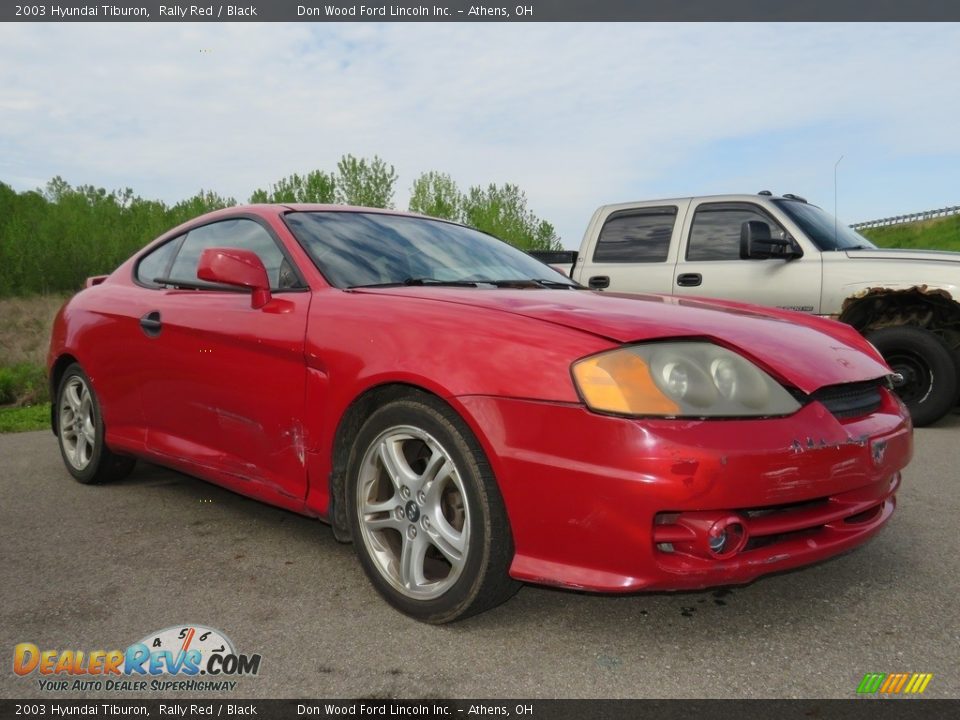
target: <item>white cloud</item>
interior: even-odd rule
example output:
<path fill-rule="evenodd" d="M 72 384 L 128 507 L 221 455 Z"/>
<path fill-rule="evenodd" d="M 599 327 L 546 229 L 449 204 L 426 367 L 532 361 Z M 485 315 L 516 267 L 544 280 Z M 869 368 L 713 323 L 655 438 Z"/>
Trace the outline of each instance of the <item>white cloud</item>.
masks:
<path fill-rule="evenodd" d="M 58 174 L 75 183 L 133 187 L 139 194 L 176 201 L 204 187 L 244 199 L 252 190 L 297 170 L 333 169 L 341 154 L 380 155 L 400 172 L 398 204 L 405 204 L 407 190 L 418 172 L 434 169 L 450 172 L 461 185 L 514 181 L 528 193 L 533 210 L 557 225 L 569 246 L 576 242 L 595 205 L 663 191 L 702 192 L 705 177 L 759 185 L 713 188 L 719 190 L 758 189 L 782 178 L 808 181 L 822 195 L 834 161 L 843 151 L 893 158 L 960 155 L 956 123 L 960 102 L 950 83 L 960 72 L 960 29 L 953 25 L 588 24 L 156 24 L 8 24 L 0 28 L 0 179 L 25 189 Z M 776 169 L 730 157 L 718 165 L 724 144 L 766 140 L 773 135 L 786 139 L 772 154 Z M 687 185 L 672 174 L 682 167 L 697 168 L 702 157 L 702 175 L 692 171 Z M 847 160 L 845 182 L 853 182 L 857 162 Z"/>

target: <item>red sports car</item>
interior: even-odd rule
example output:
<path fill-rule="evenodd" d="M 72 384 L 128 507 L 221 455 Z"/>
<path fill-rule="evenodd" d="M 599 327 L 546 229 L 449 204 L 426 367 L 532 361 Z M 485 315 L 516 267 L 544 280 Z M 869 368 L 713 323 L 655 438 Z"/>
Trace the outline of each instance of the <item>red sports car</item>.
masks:
<path fill-rule="evenodd" d="M 55 322 L 48 360 L 54 398 L 52 421 L 67 469 L 80 482 L 95 483 L 123 476 L 138 457 L 187 472 L 241 493 L 331 523 L 336 538 L 352 542 L 371 583 L 393 606 L 421 620 L 440 624 L 481 611 L 508 599 L 522 581 L 607 592 L 696 588 L 749 582 L 759 575 L 820 561 L 863 543 L 888 522 L 913 441 L 908 412 L 889 388 L 889 369 L 875 350 L 848 326 L 814 317 L 742 305 L 589 291 L 494 237 L 454 223 L 388 211 L 337 206 L 263 205 L 231 208 L 200 217 L 163 235 L 108 276 L 95 278 L 63 307 Z"/>

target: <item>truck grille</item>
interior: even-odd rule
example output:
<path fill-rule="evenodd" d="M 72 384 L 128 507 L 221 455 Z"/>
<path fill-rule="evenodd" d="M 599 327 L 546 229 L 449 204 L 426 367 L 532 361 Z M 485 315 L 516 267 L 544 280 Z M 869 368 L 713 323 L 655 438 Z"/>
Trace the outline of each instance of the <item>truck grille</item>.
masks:
<path fill-rule="evenodd" d="M 857 417 L 869 414 L 880 408 L 882 402 L 879 381 L 868 381 L 823 387 L 812 394 L 808 398 L 820 402 L 838 419 Z"/>

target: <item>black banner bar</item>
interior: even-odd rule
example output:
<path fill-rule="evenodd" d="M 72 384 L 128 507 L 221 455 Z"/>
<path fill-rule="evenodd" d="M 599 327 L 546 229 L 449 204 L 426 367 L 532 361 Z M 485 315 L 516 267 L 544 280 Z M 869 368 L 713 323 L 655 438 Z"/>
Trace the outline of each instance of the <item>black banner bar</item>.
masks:
<path fill-rule="evenodd" d="M 123 718 L 127 717 L 178 718 L 182 720 L 208 720 L 212 718 L 313 718 L 319 720 L 351 718 L 507 718 L 535 718 L 539 720 L 616 720 L 694 718 L 698 720 L 742 720 L 746 718 L 775 718 L 779 720 L 880 720 L 956 718 L 960 712 L 960 700 L 918 699 L 887 700 L 864 698 L 845 700 L 579 700 L 387 700 L 379 699 L 295 700 L 118 700 L 109 698 L 94 700 L 0 700 L 0 718 L 61 718 L 78 717 Z"/>
<path fill-rule="evenodd" d="M 8 0 L 0 5 L 0 21 L 46 22 L 475 22 L 728 21 L 960 21 L 960 2 L 953 0 L 805 0 L 798 2 L 778 2 L 774 0 L 518 0 L 464 2 L 460 0 L 430 0 L 357 3 L 349 1 L 291 0 L 255 0 L 251 2 L 160 2 L 156 0 L 123 0 L 79 2 L 75 0 L 14 2 Z"/>

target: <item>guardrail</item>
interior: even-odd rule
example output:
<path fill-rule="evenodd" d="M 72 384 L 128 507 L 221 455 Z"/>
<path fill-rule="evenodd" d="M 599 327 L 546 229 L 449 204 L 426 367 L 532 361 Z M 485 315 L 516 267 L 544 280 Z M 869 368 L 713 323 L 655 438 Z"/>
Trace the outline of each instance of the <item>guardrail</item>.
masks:
<path fill-rule="evenodd" d="M 855 230 L 878 227 L 897 225 L 960 214 L 960 206 L 954 206 L 934 210 L 930 210 L 922 212 L 896 216 L 851 224 L 850 227 Z"/>

